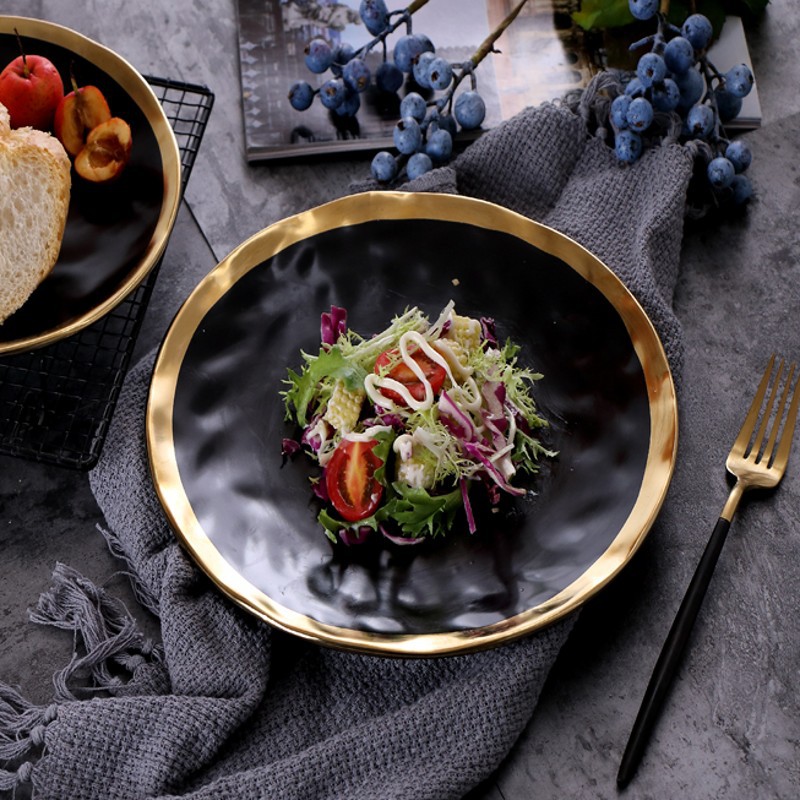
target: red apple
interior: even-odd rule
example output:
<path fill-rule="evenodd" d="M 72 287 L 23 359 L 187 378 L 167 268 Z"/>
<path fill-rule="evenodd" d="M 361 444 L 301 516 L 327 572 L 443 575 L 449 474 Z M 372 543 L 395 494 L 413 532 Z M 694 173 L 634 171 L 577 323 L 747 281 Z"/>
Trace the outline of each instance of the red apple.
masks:
<path fill-rule="evenodd" d="M 99 125 L 111 119 L 111 112 L 105 97 L 97 87 L 89 85 L 80 88 L 73 82 L 74 89 L 61 100 L 55 112 L 54 121 L 54 132 L 69 154 L 74 158 L 83 149 L 89 132 Z"/>
<path fill-rule="evenodd" d="M 9 111 L 12 129 L 28 126 L 47 131 L 51 128 L 55 111 L 64 94 L 61 76 L 53 64 L 46 58 L 36 55 L 27 56 L 23 53 L 5 67 L 0 74 L 0 101 Z"/>
<path fill-rule="evenodd" d="M 77 174 L 89 181 L 99 183 L 110 180 L 118 176 L 128 162 L 132 143 L 131 131 L 128 123 L 118 117 L 114 117 L 94 127 L 87 136 L 86 143 L 75 158 L 74 164 Z"/>

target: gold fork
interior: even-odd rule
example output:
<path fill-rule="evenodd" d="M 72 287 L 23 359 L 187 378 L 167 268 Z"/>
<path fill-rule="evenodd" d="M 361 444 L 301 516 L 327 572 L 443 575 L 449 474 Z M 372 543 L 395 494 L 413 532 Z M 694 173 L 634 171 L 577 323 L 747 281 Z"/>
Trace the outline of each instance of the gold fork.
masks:
<path fill-rule="evenodd" d="M 736 480 L 684 597 L 660 654 L 646 690 L 618 771 L 617 784 L 621 789 L 630 781 L 637 767 L 652 728 L 678 666 L 702 603 L 734 515 L 744 492 L 752 488 L 770 489 L 777 486 L 785 473 L 800 401 L 800 380 L 796 382 L 789 402 L 790 389 L 796 368 L 793 363 L 783 384 L 778 407 L 774 409 L 785 365 L 782 358 L 773 380 L 771 379 L 776 359 L 774 354 L 770 359 L 746 418 L 726 461 L 726 468 Z M 757 431 L 756 426 L 768 389 L 769 394 Z M 787 401 L 791 404 L 786 414 Z"/>

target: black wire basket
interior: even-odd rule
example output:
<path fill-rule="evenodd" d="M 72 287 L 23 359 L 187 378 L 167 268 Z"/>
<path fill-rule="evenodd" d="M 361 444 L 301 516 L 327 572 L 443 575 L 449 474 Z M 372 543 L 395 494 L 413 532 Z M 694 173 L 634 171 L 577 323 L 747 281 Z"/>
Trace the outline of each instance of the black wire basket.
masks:
<path fill-rule="evenodd" d="M 0 357 L 0 453 L 79 470 L 91 469 L 98 460 L 158 273 L 158 264 L 134 291 L 102 319 L 71 337 L 32 352 Z M 147 80 L 159 99 L 176 135 L 182 162 L 182 192 L 186 188 L 214 101 L 214 96 L 206 87 L 147 76 Z"/>

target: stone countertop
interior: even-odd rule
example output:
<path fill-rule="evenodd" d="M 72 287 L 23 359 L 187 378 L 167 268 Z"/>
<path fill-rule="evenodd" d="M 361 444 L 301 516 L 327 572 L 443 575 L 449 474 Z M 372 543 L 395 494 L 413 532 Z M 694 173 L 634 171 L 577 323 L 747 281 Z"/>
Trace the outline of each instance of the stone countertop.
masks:
<path fill-rule="evenodd" d="M 750 172 L 759 194 L 743 218 L 686 228 L 675 307 L 685 331 L 687 349 L 680 398 L 681 437 L 676 471 L 664 508 L 642 548 L 621 575 L 586 606 L 544 689 L 536 714 L 503 766 L 471 795 L 472 800 L 583 798 L 795 798 L 800 780 L 800 624 L 800 557 L 800 485 L 797 447 L 786 479 L 776 494 L 744 505 L 735 519 L 688 652 L 635 779 L 622 794 L 614 786 L 618 764 L 650 672 L 686 586 L 728 493 L 723 462 L 768 355 L 776 348 L 795 358 L 800 354 L 800 225 L 800 111 L 798 43 L 800 33 L 794 0 L 772 0 L 764 18 L 746 31 L 762 104 L 763 126 L 745 136 L 755 156 Z M 351 181 L 365 177 L 369 160 L 364 156 L 312 164 L 246 165 L 243 153 L 235 8 L 232 0 L 144 0 L 138 3 L 89 0 L 78 7 L 53 0 L 5 0 L 2 13 L 41 18 L 67 25 L 117 50 L 143 73 L 207 85 L 215 94 L 215 105 L 158 281 L 174 281 L 182 297 L 233 247 L 269 223 L 344 193 Z M 36 702 L 48 702 L 51 676 L 69 656 L 64 634 L 27 623 L 27 610 L 48 586 L 53 565 L 62 560 L 128 598 L 128 584 L 96 528 L 104 523 L 83 473 L 0 456 L 0 545 L 3 555 L 0 586 L 0 678 L 17 685 Z M 137 348 L 140 355 L 158 344 L 175 310 L 155 292 Z"/>

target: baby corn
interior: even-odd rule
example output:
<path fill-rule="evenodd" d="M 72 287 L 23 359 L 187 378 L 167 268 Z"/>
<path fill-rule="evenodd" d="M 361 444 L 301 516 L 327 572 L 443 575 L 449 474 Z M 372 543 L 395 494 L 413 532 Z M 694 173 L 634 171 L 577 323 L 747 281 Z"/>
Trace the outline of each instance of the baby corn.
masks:
<path fill-rule="evenodd" d="M 335 430 L 346 433 L 354 429 L 358 421 L 365 396 L 364 390 L 348 390 L 342 381 L 337 381 L 323 417 Z"/>

